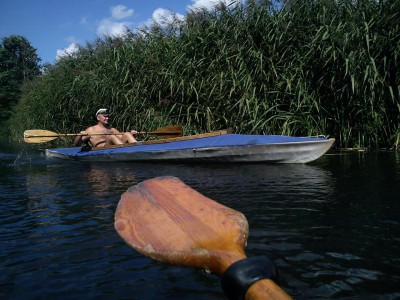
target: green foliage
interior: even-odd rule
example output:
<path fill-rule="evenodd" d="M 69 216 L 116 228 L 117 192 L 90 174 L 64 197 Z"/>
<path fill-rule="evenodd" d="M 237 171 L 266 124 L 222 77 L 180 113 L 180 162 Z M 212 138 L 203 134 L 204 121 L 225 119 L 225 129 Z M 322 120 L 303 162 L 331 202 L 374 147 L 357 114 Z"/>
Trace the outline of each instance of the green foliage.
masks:
<path fill-rule="evenodd" d="M 400 103 L 399 87 L 400 23 L 400 1 L 282 1 L 283 6 L 278 6 L 276 1 L 257 0 L 234 6 L 221 5 L 213 11 L 198 10 L 190 12 L 184 23 L 178 20 L 165 26 L 154 25 L 151 29 L 127 33 L 125 37 L 99 39 L 81 48 L 78 53 L 63 58 L 43 76 L 25 89 L 12 124 L 15 136 L 21 135 L 24 129 L 40 128 L 62 132 L 77 132 L 94 122 L 93 115 L 99 107 L 109 107 L 114 113 L 114 125 L 122 130 L 132 128 L 151 130 L 163 125 L 184 124 L 187 134 L 230 127 L 234 127 L 237 132 L 270 134 L 309 135 L 327 134 L 336 138 L 338 147 L 388 147 L 399 145 Z M 24 121 L 28 112 L 35 112 L 35 118 Z"/>
<path fill-rule="evenodd" d="M 31 80 L 40 73 L 39 66 L 40 60 L 36 54 L 36 49 L 32 47 L 27 39 L 21 36 L 13 35 L 9 37 L 3 38 L 0 47 L 0 119 L 3 121 L 9 118 L 13 108 L 17 103 L 21 93 L 21 85 L 25 82 Z"/>

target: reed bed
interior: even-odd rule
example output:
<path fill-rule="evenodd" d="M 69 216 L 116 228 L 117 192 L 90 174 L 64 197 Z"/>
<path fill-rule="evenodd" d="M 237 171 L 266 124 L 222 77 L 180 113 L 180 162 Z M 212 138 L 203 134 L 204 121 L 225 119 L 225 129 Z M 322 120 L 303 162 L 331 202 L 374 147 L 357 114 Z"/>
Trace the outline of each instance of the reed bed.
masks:
<path fill-rule="evenodd" d="M 316 135 L 323 134 L 337 138 L 337 147 L 399 147 L 400 137 L 400 68 L 400 1 L 307 1 L 285 1 L 285 5 L 279 6 L 268 1 L 252 1 L 227 7 L 221 4 L 212 11 L 200 10 L 190 12 L 184 22 L 177 20 L 164 26 L 156 25 L 149 29 L 126 33 L 124 37 L 106 37 L 87 44 L 74 55 L 59 60 L 50 70 L 24 89 L 22 98 L 10 123 L 14 136 L 20 136 L 24 129 L 40 128 L 64 132 L 77 132 L 94 123 L 94 112 L 101 107 L 108 107 L 114 112 L 113 125 L 122 130 L 132 129 L 151 130 L 164 125 L 183 124 L 187 134 L 232 127 L 238 132 L 257 134 Z"/>

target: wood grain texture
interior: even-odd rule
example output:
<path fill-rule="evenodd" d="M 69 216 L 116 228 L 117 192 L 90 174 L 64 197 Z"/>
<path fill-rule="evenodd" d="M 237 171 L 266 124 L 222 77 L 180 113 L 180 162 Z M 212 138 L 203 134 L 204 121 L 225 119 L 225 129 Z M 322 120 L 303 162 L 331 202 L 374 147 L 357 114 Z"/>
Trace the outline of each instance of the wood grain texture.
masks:
<path fill-rule="evenodd" d="M 123 194 L 117 208 L 115 216 L 115 227 L 120 236 L 133 248 L 139 252 L 154 259 L 180 265 L 204 269 L 220 274 L 233 262 L 245 257 L 244 250 L 248 234 L 248 224 L 245 216 L 241 213 L 211 200 L 185 184 L 177 178 L 171 177 L 163 177 L 145 181 L 131 188 Z"/>
<path fill-rule="evenodd" d="M 114 225 L 118 233 L 127 244 L 137 251 L 156 260 L 173 264 L 206 270 L 221 275 L 233 263 L 246 258 L 244 250 L 248 235 L 248 222 L 243 214 L 216 202 L 193 189 L 175 177 L 159 177 L 142 182 L 128 189 L 121 197 L 116 210 Z M 246 292 L 246 299 L 291 299 L 291 297 L 270 279 L 263 279 L 254 283 Z"/>

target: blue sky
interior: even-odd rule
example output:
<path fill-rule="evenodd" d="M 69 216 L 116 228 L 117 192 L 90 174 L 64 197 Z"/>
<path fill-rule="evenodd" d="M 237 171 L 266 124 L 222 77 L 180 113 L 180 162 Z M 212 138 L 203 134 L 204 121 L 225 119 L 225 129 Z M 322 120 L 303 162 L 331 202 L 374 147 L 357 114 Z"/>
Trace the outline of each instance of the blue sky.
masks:
<path fill-rule="evenodd" d="M 153 20 L 160 21 L 162 17 L 168 19 L 172 12 L 176 13 L 180 18 L 184 18 L 189 10 L 198 7 L 204 7 L 210 10 L 219 0 L 0 0 L 0 39 L 13 35 L 20 35 L 25 37 L 37 51 L 38 56 L 42 59 L 42 63 L 54 63 L 57 55 L 61 55 L 67 51 L 75 51 L 77 43 L 85 47 L 86 42 L 93 42 L 96 38 L 106 35 L 119 35 L 125 26 L 133 30 L 139 27 L 143 27 Z M 223 0 L 227 5 L 233 0 Z"/>

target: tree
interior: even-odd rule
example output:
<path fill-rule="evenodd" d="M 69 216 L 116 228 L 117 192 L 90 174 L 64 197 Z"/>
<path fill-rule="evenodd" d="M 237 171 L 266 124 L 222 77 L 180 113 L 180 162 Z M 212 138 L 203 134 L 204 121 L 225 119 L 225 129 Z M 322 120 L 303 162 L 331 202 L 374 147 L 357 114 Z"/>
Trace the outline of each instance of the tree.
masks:
<path fill-rule="evenodd" d="M 21 87 L 24 82 L 31 80 L 36 76 L 40 74 L 40 68 L 39 64 L 41 60 L 36 53 L 36 49 L 32 47 L 29 41 L 24 37 L 16 35 L 12 35 L 2 39 L 2 43 L 0 45 L 0 120 L 3 121 L 7 119 L 11 116 L 12 109 L 18 101 L 21 91 Z"/>

